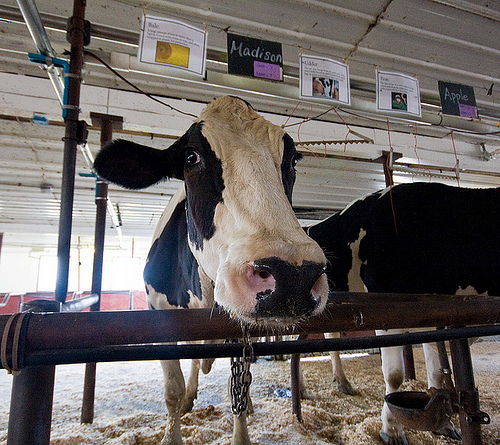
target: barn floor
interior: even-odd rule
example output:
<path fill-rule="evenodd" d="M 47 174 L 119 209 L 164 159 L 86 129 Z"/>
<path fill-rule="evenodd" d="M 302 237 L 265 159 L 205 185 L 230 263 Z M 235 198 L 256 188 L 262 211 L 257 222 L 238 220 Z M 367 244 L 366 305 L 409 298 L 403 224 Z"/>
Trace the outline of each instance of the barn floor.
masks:
<path fill-rule="evenodd" d="M 340 395 L 331 379 L 331 363 L 323 359 L 303 362 L 304 375 L 312 398 L 302 404 L 304 423 L 298 423 L 291 414 L 291 398 L 278 398 L 274 392 L 278 389 L 290 388 L 289 363 L 260 360 L 252 366 L 253 379 L 252 390 L 255 412 L 249 419 L 249 433 L 254 445 L 296 444 L 381 445 L 378 435 L 380 427 L 379 415 L 384 391 L 379 354 L 344 360 L 346 372 L 359 392 L 357 396 Z M 164 408 L 161 370 L 158 362 L 99 363 L 97 379 L 95 421 L 93 425 L 79 424 L 84 365 L 66 365 L 57 367 L 52 437 L 51 445 L 104 444 L 114 445 L 159 444 L 163 435 Z M 232 420 L 227 394 L 228 359 L 218 359 L 210 375 L 200 375 L 200 393 L 192 412 L 183 417 L 182 433 L 185 445 L 229 445 L 232 428 Z M 481 397 L 481 408 L 490 414 L 493 423 L 483 427 L 484 445 L 500 445 L 500 342 L 477 342 L 472 347 L 476 381 Z M 0 445 L 6 444 L 11 378 L 3 369 L 0 373 Z M 453 441 L 434 437 L 431 433 L 406 431 L 410 445 L 445 445 L 458 443 Z M 417 381 L 409 382 L 407 387 L 423 389 L 425 380 L 422 349 L 415 348 Z"/>

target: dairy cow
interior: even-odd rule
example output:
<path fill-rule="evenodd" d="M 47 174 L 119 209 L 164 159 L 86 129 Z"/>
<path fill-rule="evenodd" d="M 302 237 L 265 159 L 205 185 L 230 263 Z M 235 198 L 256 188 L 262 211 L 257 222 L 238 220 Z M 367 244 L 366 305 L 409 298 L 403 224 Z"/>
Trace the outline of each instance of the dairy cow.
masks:
<path fill-rule="evenodd" d="M 322 250 L 301 228 L 292 210 L 291 198 L 295 177 L 295 166 L 300 157 L 290 136 L 281 128 L 264 119 L 247 102 L 227 95 L 210 103 L 185 134 L 166 150 L 159 150 L 120 140 L 111 143 L 98 154 L 94 166 L 101 177 L 131 189 L 145 188 L 166 178 L 179 178 L 185 182 L 169 203 L 159 222 L 144 272 L 148 302 L 153 309 L 213 307 L 216 303 L 244 323 L 277 326 L 293 324 L 307 316 L 318 314 L 324 309 L 329 294 L 325 272 L 326 260 Z M 186 388 L 178 360 L 162 361 L 165 383 L 165 397 L 167 408 L 167 426 L 162 445 L 181 445 L 180 416 L 191 407 L 196 394 L 199 363 L 194 361 Z M 236 418 L 232 443 L 249 444 L 245 416 Z M 211 362 L 203 361 L 200 366 L 204 372 L 210 371 Z"/>
<path fill-rule="evenodd" d="M 370 195 L 353 203 L 344 210 L 309 228 L 308 233 L 324 250 L 329 261 L 327 272 L 331 290 L 359 292 L 363 291 L 397 293 L 478 294 L 500 295 L 500 238 L 497 231 L 500 226 L 500 189 L 466 189 L 431 183 L 415 183 L 395 186 Z M 396 391 L 403 380 L 402 348 L 382 349 L 382 363 L 387 393 Z M 407 444 L 403 430 L 384 405 L 382 413 L 383 426 L 380 435 L 386 444 Z M 429 387 L 442 387 L 443 374 L 439 372 L 439 359 L 434 348 L 424 344 Z M 332 354 L 334 375 L 342 391 L 353 392 L 341 366 L 338 354 Z M 458 431 L 451 425 L 439 432 L 458 439 Z"/>

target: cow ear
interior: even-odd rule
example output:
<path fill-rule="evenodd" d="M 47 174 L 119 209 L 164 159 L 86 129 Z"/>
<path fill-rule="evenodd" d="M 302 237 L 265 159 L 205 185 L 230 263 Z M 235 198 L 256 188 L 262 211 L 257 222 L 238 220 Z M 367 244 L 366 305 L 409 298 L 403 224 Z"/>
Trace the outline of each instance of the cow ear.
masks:
<path fill-rule="evenodd" d="M 172 152 L 170 150 L 176 143 L 168 149 L 164 150 L 160 150 L 145 146 L 129 141 L 118 139 L 105 146 L 98 154 L 94 163 L 94 168 L 98 175 L 104 179 L 130 189 L 140 189 L 148 187 L 166 178 L 177 177 L 175 163 L 171 156 Z"/>

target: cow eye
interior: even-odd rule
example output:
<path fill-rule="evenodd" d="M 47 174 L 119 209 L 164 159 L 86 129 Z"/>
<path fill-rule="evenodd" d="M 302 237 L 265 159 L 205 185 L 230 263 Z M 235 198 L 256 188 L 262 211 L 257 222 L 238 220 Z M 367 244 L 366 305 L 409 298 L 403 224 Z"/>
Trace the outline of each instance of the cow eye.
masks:
<path fill-rule="evenodd" d="M 199 163 L 201 159 L 199 154 L 197 151 L 193 150 L 188 150 L 185 155 L 185 158 L 186 166 L 190 167 L 194 167 L 195 166 Z"/>
<path fill-rule="evenodd" d="M 302 157 L 302 155 L 298 154 L 297 154 L 293 156 L 291 162 L 292 168 L 295 168 L 298 163 Z"/>

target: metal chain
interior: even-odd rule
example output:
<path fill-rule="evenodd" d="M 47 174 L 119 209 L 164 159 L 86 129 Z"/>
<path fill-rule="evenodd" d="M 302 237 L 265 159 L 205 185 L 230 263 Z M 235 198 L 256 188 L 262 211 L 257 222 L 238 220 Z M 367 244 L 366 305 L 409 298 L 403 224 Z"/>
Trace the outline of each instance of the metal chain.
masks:
<path fill-rule="evenodd" d="M 250 338 L 249 330 L 245 327 L 243 331 L 243 352 L 242 357 L 231 357 L 231 367 L 230 390 L 232 405 L 232 412 L 240 418 L 246 411 L 248 403 L 248 394 L 252 380 L 252 376 L 250 370 L 250 366 L 253 359 L 253 350 Z"/>

